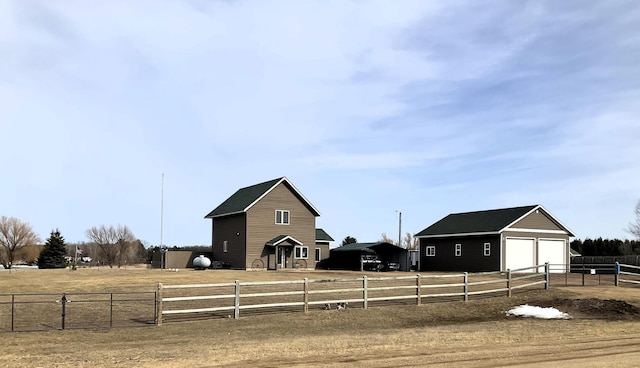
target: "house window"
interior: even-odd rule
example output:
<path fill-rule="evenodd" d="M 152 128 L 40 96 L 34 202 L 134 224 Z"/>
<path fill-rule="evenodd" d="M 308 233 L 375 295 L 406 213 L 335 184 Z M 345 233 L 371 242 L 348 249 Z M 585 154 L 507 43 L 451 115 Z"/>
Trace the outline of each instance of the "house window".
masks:
<path fill-rule="evenodd" d="M 275 223 L 278 224 L 282 224 L 287 225 L 291 222 L 289 222 L 290 212 L 287 210 L 276 210 L 275 213 Z"/>
<path fill-rule="evenodd" d="M 308 247 L 306 246 L 296 246 L 295 249 L 295 258 L 302 259 L 307 259 L 308 257 Z"/>
<path fill-rule="evenodd" d="M 462 248 L 461 244 L 455 244 L 455 256 L 458 257 L 462 255 Z"/>
<path fill-rule="evenodd" d="M 226 253 L 228 252 L 228 241 L 224 240 L 226 241 L 223 241 L 223 252 Z"/>
<path fill-rule="evenodd" d="M 315 262 L 319 262 L 321 259 L 321 250 L 320 248 L 316 248 L 315 251 Z"/>
<path fill-rule="evenodd" d="M 490 256 L 491 250 L 491 244 L 489 243 L 484 243 L 484 256 Z"/>
<path fill-rule="evenodd" d="M 435 246 L 426 246 L 426 256 L 435 256 Z"/>

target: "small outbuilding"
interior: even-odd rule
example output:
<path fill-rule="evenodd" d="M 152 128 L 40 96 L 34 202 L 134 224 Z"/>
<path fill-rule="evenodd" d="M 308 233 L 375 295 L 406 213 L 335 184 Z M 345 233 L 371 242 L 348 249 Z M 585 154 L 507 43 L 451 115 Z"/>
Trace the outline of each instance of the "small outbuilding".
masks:
<path fill-rule="evenodd" d="M 355 243 L 347 244 L 331 250 L 329 264 L 332 269 L 372 271 L 408 270 L 407 250 L 387 242 L 372 242 L 368 243 Z"/>
<path fill-rule="evenodd" d="M 564 272 L 566 269 L 557 265 L 568 265 L 570 258 L 569 238 L 574 236 L 571 230 L 540 205 L 526 206 L 480 211 L 450 214 L 415 235 L 420 244 L 420 271 L 439 271 L 472 272 L 516 270 L 548 263 L 554 265 L 551 272 Z"/>

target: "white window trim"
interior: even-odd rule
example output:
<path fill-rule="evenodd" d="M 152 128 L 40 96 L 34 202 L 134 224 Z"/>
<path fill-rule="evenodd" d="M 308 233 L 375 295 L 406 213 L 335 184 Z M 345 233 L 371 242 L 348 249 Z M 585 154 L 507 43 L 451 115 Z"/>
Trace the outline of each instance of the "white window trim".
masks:
<path fill-rule="evenodd" d="M 280 225 L 289 225 L 291 220 L 290 211 L 288 210 L 275 210 L 275 219 L 274 217 L 275 224 Z M 287 222 L 284 222 L 284 216 L 285 212 L 287 215 Z M 281 222 L 278 222 L 278 213 L 280 213 L 280 216 Z"/>
<path fill-rule="evenodd" d="M 228 251 L 228 241 L 224 240 L 226 241 L 223 241 L 222 247 L 223 249 L 223 253 L 227 253 Z"/>
<path fill-rule="evenodd" d="M 458 244 L 455 244 L 455 256 L 458 257 L 462 256 L 462 245 L 460 243 L 456 243 Z"/>
<path fill-rule="evenodd" d="M 294 258 L 297 259 L 308 259 L 308 246 L 295 246 L 294 253 Z M 298 254 L 298 253 L 300 253 L 299 257 Z M 297 251 L 301 250 L 300 251 L 300 252 Z"/>
<path fill-rule="evenodd" d="M 491 243 L 487 242 L 485 243 L 484 244 L 484 256 L 490 256 L 491 254 Z"/>
<path fill-rule="evenodd" d="M 435 246 L 431 245 L 427 245 L 425 249 L 426 251 L 426 256 L 429 257 L 434 257 L 436 253 L 436 249 Z"/>
<path fill-rule="evenodd" d="M 315 258 L 315 262 L 319 262 L 322 258 L 321 256 L 322 252 L 321 248 L 315 248 L 315 255 L 314 253 Z"/>

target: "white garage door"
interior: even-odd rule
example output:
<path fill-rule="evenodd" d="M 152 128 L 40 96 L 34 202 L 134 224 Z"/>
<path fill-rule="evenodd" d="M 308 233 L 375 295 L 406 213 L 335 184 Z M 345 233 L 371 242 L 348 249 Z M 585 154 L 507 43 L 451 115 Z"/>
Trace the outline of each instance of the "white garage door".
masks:
<path fill-rule="evenodd" d="M 535 252 L 535 239 L 511 238 L 506 238 L 506 252 L 505 257 L 506 269 L 514 270 L 534 266 L 535 264 L 534 260 Z M 522 272 L 533 272 L 533 269 L 519 271 Z"/>
<path fill-rule="evenodd" d="M 564 240 L 560 239 L 539 239 L 538 244 L 538 264 L 551 263 L 551 272 L 564 272 L 563 267 L 557 266 L 566 264 L 565 256 L 566 258 L 566 244 Z"/>

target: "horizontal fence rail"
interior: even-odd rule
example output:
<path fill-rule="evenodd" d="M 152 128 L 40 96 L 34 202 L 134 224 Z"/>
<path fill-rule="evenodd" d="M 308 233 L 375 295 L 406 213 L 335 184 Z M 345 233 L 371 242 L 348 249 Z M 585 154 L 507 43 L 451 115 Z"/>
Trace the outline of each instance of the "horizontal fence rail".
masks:
<path fill-rule="evenodd" d="M 311 280 L 307 278 L 293 281 L 249 282 L 236 281 L 232 283 L 189 285 L 168 285 L 158 284 L 157 324 L 162 325 L 164 321 L 198 318 L 213 318 L 218 317 L 239 318 L 241 313 L 269 313 L 287 311 L 300 311 L 307 312 L 311 309 L 338 309 L 347 305 L 364 308 L 374 305 L 403 304 L 420 304 L 429 302 L 450 301 L 468 301 L 471 297 L 494 296 L 511 296 L 514 291 L 522 289 L 549 288 L 549 264 L 504 272 L 464 273 L 437 275 L 417 275 L 394 277 L 370 277 L 364 276 L 356 278 Z"/>
<path fill-rule="evenodd" d="M 617 270 L 616 277 L 615 285 L 617 286 L 621 283 L 625 283 L 637 285 L 640 284 L 640 266 L 635 265 L 623 264 L 616 263 Z"/>

